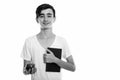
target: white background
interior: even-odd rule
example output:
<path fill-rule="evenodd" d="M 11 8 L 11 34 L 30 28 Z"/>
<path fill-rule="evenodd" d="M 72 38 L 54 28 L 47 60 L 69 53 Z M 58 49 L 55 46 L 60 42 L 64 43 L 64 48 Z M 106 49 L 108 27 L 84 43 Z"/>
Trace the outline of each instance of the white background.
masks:
<path fill-rule="evenodd" d="M 0 3 L 0 70 L 1 80 L 30 80 L 30 76 L 27 76 L 23 75 L 22 71 L 23 65 L 23 61 L 21 57 L 20 59 L 20 56 L 25 39 L 30 36 L 37 34 L 40 30 L 40 25 L 36 23 L 35 18 L 35 11 L 37 6 L 41 4 L 46 2 L 54 6 L 56 10 L 56 21 L 53 26 L 54 32 L 55 33 L 60 36 L 64 37 L 67 41 L 70 47 L 76 66 L 76 70 L 75 72 L 71 72 L 63 69 L 62 71 L 63 75 L 63 80 L 120 80 L 120 4 L 119 0 L 1 0 Z"/>

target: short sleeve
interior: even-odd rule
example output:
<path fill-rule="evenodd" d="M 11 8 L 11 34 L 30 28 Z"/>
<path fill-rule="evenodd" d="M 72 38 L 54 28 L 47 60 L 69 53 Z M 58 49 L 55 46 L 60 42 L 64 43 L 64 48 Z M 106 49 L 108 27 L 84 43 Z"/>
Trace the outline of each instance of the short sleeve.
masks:
<path fill-rule="evenodd" d="M 68 45 L 67 41 L 64 39 L 63 42 L 63 58 L 65 59 L 69 57 L 70 55 L 71 57 L 71 52 Z"/>
<path fill-rule="evenodd" d="M 31 54 L 30 45 L 30 41 L 29 43 L 27 39 L 26 39 L 21 53 L 21 57 L 25 60 L 31 60 Z"/>

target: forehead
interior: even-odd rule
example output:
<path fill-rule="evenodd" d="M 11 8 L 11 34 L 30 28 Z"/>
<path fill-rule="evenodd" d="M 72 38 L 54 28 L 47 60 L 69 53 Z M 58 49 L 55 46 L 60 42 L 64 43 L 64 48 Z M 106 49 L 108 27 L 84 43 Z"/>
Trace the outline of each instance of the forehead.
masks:
<path fill-rule="evenodd" d="M 48 9 L 50 8 L 46 9 L 45 9 L 41 11 L 41 14 L 45 14 L 49 13 L 53 14 L 53 13 L 52 9 Z"/>

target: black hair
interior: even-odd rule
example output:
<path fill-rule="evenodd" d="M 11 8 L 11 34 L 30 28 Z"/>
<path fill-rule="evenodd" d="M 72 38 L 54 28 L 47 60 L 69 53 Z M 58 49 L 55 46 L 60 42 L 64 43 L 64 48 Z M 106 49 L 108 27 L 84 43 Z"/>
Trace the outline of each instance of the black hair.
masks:
<path fill-rule="evenodd" d="M 49 4 L 43 4 L 39 6 L 38 6 L 36 10 L 36 19 L 37 23 L 39 21 L 37 20 L 40 15 L 41 15 L 41 11 L 49 8 L 52 9 L 54 18 L 55 16 L 55 11 L 54 7 Z"/>

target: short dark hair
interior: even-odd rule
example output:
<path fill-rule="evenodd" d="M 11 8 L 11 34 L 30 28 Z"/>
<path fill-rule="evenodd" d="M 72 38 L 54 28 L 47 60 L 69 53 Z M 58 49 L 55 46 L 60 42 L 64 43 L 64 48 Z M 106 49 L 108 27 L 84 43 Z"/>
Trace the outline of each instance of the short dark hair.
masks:
<path fill-rule="evenodd" d="M 36 21 L 41 14 L 41 11 L 49 8 L 52 9 L 54 18 L 55 16 L 55 11 L 54 7 L 49 4 L 45 4 L 47 3 L 43 4 L 37 7 L 36 12 Z M 37 20 L 37 22 L 38 22 L 38 21 Z"/>

